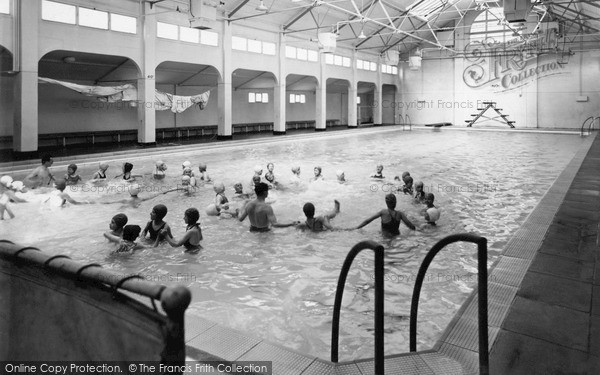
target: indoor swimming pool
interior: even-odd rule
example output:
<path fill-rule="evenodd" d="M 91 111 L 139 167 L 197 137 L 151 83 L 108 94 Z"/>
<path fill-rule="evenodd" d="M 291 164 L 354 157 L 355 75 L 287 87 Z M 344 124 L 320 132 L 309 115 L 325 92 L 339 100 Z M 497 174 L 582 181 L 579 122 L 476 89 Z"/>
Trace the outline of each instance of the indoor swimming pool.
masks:
<path fill-rule="evenodd" d="M 428 249 L 446 235 L 471 231 L 488 238 L 490 265 L 583 143 L 579 135 L 504 132 L 399 130 L 384 128 L 286 137 L 243 144 L 221 143 L 219 148 L 197 145 L 197 150 L 146 156 L 142 153 L 127 159 L 120 156 L 109 163 L 107 184 L 70 186 L 66 190 L 75 200 L 90 200 L 100 204 L 56 207 L 44 192 L 27 192 L 23 196 L 31 202 L 10 205 L 17 218 L 0 223 L 4 238 L 55 254 L 65 254 L 80 262 L 95 262 L 125 274 L 141 273 L 149 280 L 168 285 L 179 283 L 188 286 L 194 295 L 189 313 L 310 355 L 327 359 L 330 351 L 332 311 L 337 280 L 345 256 L 353 245 L 368 238 L 383 244 L 386 250 L 385 354 L 407 353 L 410 300 L 417 270 Z M 190 195 L 174 191 L 143 202 L 138 206 L 110 202 L 128 198 L 127 183 L 112 177 L 120 173 L 124 161 L 134 164 L 133 174 L 142 174 L 142 198 L 177 186 L 181 178 L 181 164 L 188 159 L 196 172 L 200 163 L 207 164 L 210 177 L 225 184 L 227 197 L 235 204 L 233 184 L 242 182 L 247 193 L 255 165 L 275 164 L 274 176 L 285 187 L 269 195 L 279 222 L 304 220 L 302 206 L 307 202 L 315 203 L 317 215 L 333 208 L 333 199 L 341 201 L 341 213 L 331 222 L 338 228 L 353 228 L 385 206 L 384 195 L 396 188 L 394 177 L 408 171 L 415 180 L 424 182 L 425 191 L 435 193 L 435 205 L 443 210 L 438 225 L 413 232 L 401 224 L 401 237 L 391 240 L 381 237 L 379 219 L 359 230 L 311 233 L 289 228 L 277 228 L 268 233 L 249 233 L 249 222 L 205 215 L 205 207 L 214 201 L 213 184 L 206 184 Z M 437 256 L 426 277 L 419 308 L 419 349 L 431 348 L 476 284 L 476 252 L 474 246 L 452 245 Z M 183 212 L 191 206 L 200 209 L 204 248 L 197 254 L 187 254 L 166 244 L 124 256 L 111 255 L 112 246 L 102 236 L 114 214 L 126 213 L 130 223 L 144 227 L 154 204 L 165 204 L 169 211 L 165 219 L 177 239 L 184 234 Z M 340 360 L 373 357 L 373 254 L 363 251 L 350 271 L 342 305 L 340 339 Z M 415 204 L 410 196 L 398 193 L 398 206 L 416 226 L 423 225 L 422 204 Z M 164 180 L 152 179 L 155 162 L 160 159 L 169 166 Z M 77 172 L 87 181 L 98 168 L 98 163 L 80 165 Z M 322 167 L 325 181 L 308 182 L 316 165 Z M 383 165 L 385 180 L 370 179 L 378 163 Z M 69 161 L 52 166 L 54 176 L 63 176 Z M 301 183 L 292 182 L 291 166 L 301 166 Z M 347 181 L 343 185 L 335 181 L 336 171 L 343 170 Z M 17 181 L 25 174 L 14 174 Z"/>

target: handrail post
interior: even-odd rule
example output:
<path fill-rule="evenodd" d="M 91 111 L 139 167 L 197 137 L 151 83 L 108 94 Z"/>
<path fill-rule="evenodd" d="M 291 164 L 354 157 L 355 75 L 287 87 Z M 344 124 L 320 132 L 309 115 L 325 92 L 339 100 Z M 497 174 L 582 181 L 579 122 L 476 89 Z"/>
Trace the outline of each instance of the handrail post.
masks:
<path fill-rule="evenodd" d="M 415 283 L 411 302 L 410 323 L 410 334 L 409 351 L 416 352 L 417 317 L 419 300 L 421 289 L 427 269 L 439 251 L 449 244 L 461 241 L 474 243 L 478 245 L 477 258 L 478 256 L 478 315 L 479 337 L 479 352 L 480 374 L 487 375 L 489 373 L 488 332 L 488 315 L 487 306 L 488 302 L 487 283 L 487 239 L 478 235 L 466 233 L 447 236 L 436 243 L 429 251 L 425 257 L 419 269 Z"/>
<path fill-rule="evenodd" d="M 374 361 L 375 375 L 384 375 L 384 274 L 384 250 L 383 246 L 373 241 L 367 240 L 356 244 L 349 252 L 343 264 L 338 281 L 335 298 L 333 315 L 332 330 L 331 357 L 331 362 L 338 363 L 339 328 L 340 312 L 344 288 L 346 281 L 347 275 L 354 259 L 362 250 L 369 249 L 375 251 L 375 310 L 374 314 L 375 342 L 375 356 Z"/>

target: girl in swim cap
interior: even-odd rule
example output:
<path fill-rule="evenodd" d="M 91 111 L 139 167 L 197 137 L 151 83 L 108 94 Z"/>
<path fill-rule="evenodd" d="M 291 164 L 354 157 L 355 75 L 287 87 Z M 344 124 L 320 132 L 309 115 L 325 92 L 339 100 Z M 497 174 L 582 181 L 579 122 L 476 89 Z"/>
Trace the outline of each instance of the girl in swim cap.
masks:
<path fill-rule="evenodd" d="M 121 240 L 119 244 L 113 253 L 132 253 L 136 250 L 144 248 L 145 247 L 135 242 L 139 236 L 141 228 L 137 225 L 126 225 L 123 230 L 123 235 Z"/>
<path fill-rule="evenodd" d="M 200 180 L 207 183 L 212 182 L 211 178 L 210 177 L 207 172 L 207 165 L 204 163 L 200 163 L 199 166 Z"/>
<path fill-rule="evenodd" d="M 145 238 L 148 233 L 150 237 L 150 240 L 154 242 L 154 247 L 158 246 L 158 243 L 164 238 L 160 233 L 163 229 L 172 237 L 169 225 L 163 220 L 166 215 L 168 211 L 166 206 L 162 204 L 157 204 L 159 205 L 154 206 L 150 214 L 150 221 L 148 222 L 141 235 L 142 238 Z"/>
<path fill-rule="evenodd" d="M 93 175 L 92 180 L 96 181 L 97 180 L 107 179 L 106 178 L 106 172 L 109 167 L 110 166 L 106 163 L 100 163 L 99 166 L 99 170 Z"/>
<path fill-rule="evenodd" d="M 316 166 L 315 168 L 314 166 L 314 177 L 311 178 L 311 181 L 323 180 L 324 179 L 322 175 L 322 169 L 320 166 Z"/>
<path fill-rule="evenodd" d="M 132 182 L 133 181 L 138 177 L 144 177 L 141 175 L 134 175 L 132 174 L 133 164 L 129 163 L 130 162 L 125 162 L 123 165 L 123 173 L 119 175 L 115 176 L 115 178 L 121 177 L 124 179 L 123 180 Z"/>
<path fill-rule="evenodd" d="M 155 166 L 155 170 L 153 175 L 154 179 L 161 180 L 165 178 L 165 172 L 167 169 L 167 165 L 161 160 L 160 160 L 156 162 Z"/>
<path fill-rule="evenodd" d="M 127 216 L 123 213 L 119 213 L 112 218 L 109 225 L 110 231 L 104 233 L 104 237 L 108 239 L 109 241 L 119 243 L 123 235 L 123 227 L 127 224 L 128 220 Z"/>
<path fill-rule="evenodd" d="M 69 185 L 74 185 L 83 179 L 79 176 L 81 175 L 76 174 L 77 166 L 76 164 L 70 164 L 67 169 L 67 173 L 64 178 L 66 181 L 68 186 Z"/>
<path fill-rule="evenodd" d="M 186 232 L 179 241 L 175 240 L 165 229 L 161 230 L 161 233 L 169 244 L 173 247 L 185 246 L 185 253 L 197 253 L 202 247 L 199 242 L 203 239 L 201 228 L 198 222 L 200 216 L 199 211 L 195 208 L 188 208 L 184 214 L 184 221 L 186 224 Z"/>

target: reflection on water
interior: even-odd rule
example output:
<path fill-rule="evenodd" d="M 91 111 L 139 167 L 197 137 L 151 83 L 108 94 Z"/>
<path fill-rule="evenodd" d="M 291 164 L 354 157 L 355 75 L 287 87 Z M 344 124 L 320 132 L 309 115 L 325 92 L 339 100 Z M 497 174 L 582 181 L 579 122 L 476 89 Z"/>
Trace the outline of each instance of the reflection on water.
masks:
<path fill-rule="evenodd" d="M 426 191 L 434 193 L 442 214 L 438 227 L 415 232 L 401 226 L 402 238 L 391 240 L 380 237 L 378 220 L 360 230 L 324 233 L 303 233 L 291 228 L 276 229 L 269 233 L 249 233 L 248 222 L 206 216 L 203 209 L 215 199 L 212 185 L 206 185 L 190 196 L 177 192 L 161 195 L 134 207 L 120 203 L 72 206 L 62 209 L 43 202 L 48 195 L 27 193 L 32 203 L 11 205 L 17 218 L 0 223 L 1 236 L 25 245 L 36 245 L 49 252 L 66 254 L 82 262 L 97 262 L 122 273 L 141 273 L 150 280 L 169 285 L 177 283 L 188 286 L 194 292 L 190 312 L 227 326 L 323 358 L 330 352 L 331 317 L 337 278 L 347 251 L 358 242 L 369 238 L 382 243 L 386 249 L 386 354 L 408 352 L 408 321 L 410 300 L 417 270 L 427 250 L 440 238 L 458 232 L 475 232 L 489 238 L 490 264 L 572 157 L 582 141 L 576 136 L 512 133 L 448 132 L 413 132 L 362 134 L 337 134 L 317 140 L 285 141 L 248 147 L 226 147 L 221 151 L 190 152 L 135 161 L 134 174 L 144 174 L 142 197 L 178 185 L 183 160 L 190 160 L 196 172 L 199 162 L 207 163 L 209 175 L 227 186 L 226 194 L 232 199 L 234 182 L 242 182 L 247 190 L 255 164 L 275 163 L 275 177 L 288 188 L 274 193 L 273 209 L 280 221 L 303 220 L 302 205 L 310 200 L 320 213 L 332 209 L 334 197 L 341 202 L 341 212 L 332 224 L 344 228 L 355 226 L 385 206 L 383 198 L 395 176 L 409 170 L 415 181 L 423 180 Z M 455 244 L 440 252 L 430 269 L 422 292 L 419 317 L 419 349 L 431 347 L 476 284 L 476 254 L 474 246 Z M 204 248 L 199 254 L 190 255 L 167 245 L 146 249 L 125 257 L 108 255 L 112 247 L 101 237 L 114 213 L 123 212 L 129 217 L 129 222 L 144 227 L 154 204 L 167 204 L 169 212 L 165 219 L 177 238 L 184 233 L 183 211 L 191 206 L 200 209 Z M 360 254 L 349 275 L 341 313 L 340 358 L 344 360 L 373 356 L 373 308 L 372 253 Z M 101 188 L 88 185 L 69 191 L 75 199 L 107 202 L 128 198 L 121 180 L 111 180 Z M 408 196 L 399 194 L 398 205 L 414 223 L 423 223 L 420 205 L 413 204 Z M 166 179 L 158 182 L 151 179 L 154 163 L 159 158 L 169 166 Z M 309 184 L 313 166 L 322 166 L 326 181 Z M 368 178 L 380 162 L 384 166 L 385 181 L 374 181 Z M 291 184 L 292 165 L 301 166 L 301 184 Z M 342 185 L 335 181 L 335 170 L 344 170 L 348 182 Z M 81 166 L 77 173 L 91 177 L 97 166 Z M 108 171 L 109 177 L 120 173 L 120 163 L 114 162 Z M 64 172 L 53 168 L 55 176 Z"/>

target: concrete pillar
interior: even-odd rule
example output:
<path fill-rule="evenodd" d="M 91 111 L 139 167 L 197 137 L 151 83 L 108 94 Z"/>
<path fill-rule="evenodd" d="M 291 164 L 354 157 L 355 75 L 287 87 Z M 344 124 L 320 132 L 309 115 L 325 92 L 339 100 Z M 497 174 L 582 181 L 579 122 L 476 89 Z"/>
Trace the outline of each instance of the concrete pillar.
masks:
<path fill-rule="evenodd" d="M 287 94 L 286 89 L 286 76 L 285 41 L 285 35 L 280 32 L 279 43 L 279 53 L 277 85 L 274 88 L 274 120 L 273 135 L 282 135 L 286 134 L 286 98 Z"/>
<path fill-rule="evenodd" d="M 157 21 L 155 16 L 142 17 L 142 40 L 143 58 L 141 66 L 141 78 L 137 79 L 138 102 L 138 108 L 137 112 L 138 118 L 138 131 L 137 140 L 139 144 L 154 144 L 156 141 L 156 130 L 155 95 L 156 53 L 155 53 Z M 148 2 L 143 4 L 145 14 L 150 14 L 155 12 Z"/>
<path fill-rule="evenodd" d="M 348 90 L 348 128 L 355 128 L 358 126 L 357 121 L 357 96 L 356 83 L 355 81 L 349 85 Z"/>
<path fill-rule="evenodd" d="M 315 97 L 316 101 L 315 110 L 316 111 L 315 118 L 315 131 L 322 131 L 326 130 L 326 112 L 327 92 L 326 88 L 327 82 L 327 78 L 325 72 L 325 55 L 321 53 L 320 58 L 319 81 L 316 88 Z"/>
<path fill-rule="evenodd" d="M 15 42 L 14 67 L 18 73 L 14 78 L 14 95 L 13 150 L 19 152 L 32 152 L 38 150 L 38 136 L 39 132 L 38 121 L 38 64 L 39 60 L 38 51 L 38 31 L 40 19 L 41 2 L 33 1 L 17 1 L 14 6 L 15 12 Z"/>
<path fill-rule="evenodd" d="M 381 125 L 383 121 L 382 122 L 383 114 L 383 107 L 382 105 L 383 97 L 382 93 L 383 91 L 382 74 L 381 67 L 381 56 L 378 61 L 377 72 L 377 76 L 376 80 L 374 93 L 373 114 L 373 125 Z"/>
<path fill-rule="evenodd" d="M 231 67 L 232 55 L 231 50 L 232 36 L 231 25 L 227 22 L 222 22 L 223 31 L 222 44 L 223 42 L 222 54 L 223 52 L 222 77 L 218 84 L 218 130 L 217 139 L 232 139 L 232 65 Z"/>

